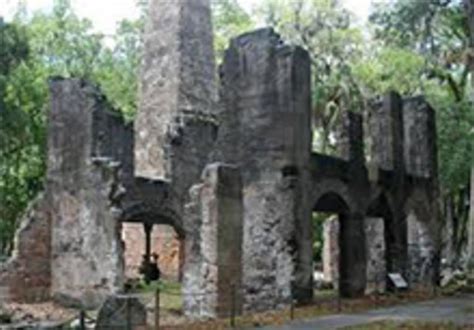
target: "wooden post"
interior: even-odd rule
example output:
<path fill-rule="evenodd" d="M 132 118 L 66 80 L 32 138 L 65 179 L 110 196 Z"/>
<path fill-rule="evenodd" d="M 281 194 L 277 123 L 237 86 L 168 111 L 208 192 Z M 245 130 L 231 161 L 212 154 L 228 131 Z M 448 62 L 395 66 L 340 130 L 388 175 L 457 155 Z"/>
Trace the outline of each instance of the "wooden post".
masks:
<path fill-rule="evenodd" d="M 160 326 L 160 290 L 159 286 L 158 286 L 155 293 L 155 330 L 159 330 Z"/>
<path fill-rule="evenodd" d="M 128 330 L 132 330 L 132 323 L 131 316 L 132 318 L 130 299 L 131 298 L 127 297 L 126 302 L 126 329 Z"/>
<path fill-rule="evenodd" d="M 295 308 L 295 301 L 292 297 L 291 299 L 290 312 L 290 319 L 293 320 L 294 320 Z"/>
<path fill-rule="evenodd" d="M 236 307 L 236 289 L 235 285 L 232 285 L 231 288 L 231 300 L 232 298 L 231 305 L 231 313 L 230 324 L 231 328 L 235 328 Z"/>
<path fill-rule="evenodd" d="M 80 312 L 80 329 L 82 330 L 86 330 L 85 319 L 85 312 L 86 311 L 82 310 Z"/>
<path fill-rule="evenodd" d="M 291 283 L 291 297 L 290 314 L 290 319 L 293 320 L 294 320 L 294 314 L 295 304 L 294 293 L 296 289 L 295 281 L 293 280 Z"/>
<path fill-rule="evenodd" d="M 145 240 L 145 266 L 144 264 L 145 270 L 144 274 L 145 282 L 146 284 L 150 284 L 151 281 L 150 276 L 150 271 L 151 245 L 151 233 L 153 228 L 153 224 L 145 223 L 144 222 Z"/>

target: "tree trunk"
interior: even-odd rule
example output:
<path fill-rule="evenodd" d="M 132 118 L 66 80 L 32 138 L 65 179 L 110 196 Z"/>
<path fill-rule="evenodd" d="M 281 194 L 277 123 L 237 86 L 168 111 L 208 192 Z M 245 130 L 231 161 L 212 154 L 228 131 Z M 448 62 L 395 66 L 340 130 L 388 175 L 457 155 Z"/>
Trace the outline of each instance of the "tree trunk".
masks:
<path fill-rule="evenodd" d="M 465 10 L 467 16 L 469 28 L 469 46 L 467 59 L 468 61 L 467 65 L 469 66 L 471 73 L 471 88 L 469 94 L 470 101 L 474 104 L 474 0 L 464 0 Z M 471 168 L 470 201 L 469 228 L 468 245 L 468 264 L 474 269 L 474 165 L 473 163 Z"/>
<path fill-rule="evenodd" d="M 474 103 L 474 0 L 464 0 L 465 14 L 466 12 L 468 22 L 469 30 L 469 48 L 467 54 L 468 54 L 467 59 L 467 64 L 470 69 L 471 73 L 471 90 L 469 94 L 470 96 L 470 100 Z"/>
<path fill-rule="evenodd" d="M 468 231 L 468 258 L 467 262 L 469 267 L 474 269 L 474 165 L 472 165 L 471 171 L 470 204 L 469 226 Z"/>

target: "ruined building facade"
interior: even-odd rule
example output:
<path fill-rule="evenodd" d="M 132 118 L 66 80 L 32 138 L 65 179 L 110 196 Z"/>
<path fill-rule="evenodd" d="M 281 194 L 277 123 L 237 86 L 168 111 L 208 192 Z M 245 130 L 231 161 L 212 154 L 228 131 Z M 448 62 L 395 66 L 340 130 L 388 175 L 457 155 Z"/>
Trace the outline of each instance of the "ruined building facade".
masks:
<path fill-rule="evenodd" d="M 139 112 L 133 125 L 128 125 L 110 108 L 98 90 L 80 79 L 54 79 L 50 82 L 51 96 L 48 138 L 48 170 L 44 193 L 32 204 L 17 234 L 15 253 L 7 263 L 0 266 L 0 283 L 11 300 L 34 301 L 52 297 L 64 303 L 92 307 L 99 305 L 108 294 L 122 290 L 124 282 L 124 246 L 121 234 L 123 223 L 142 224 L 148 239 L 155 225 L 171 225 L 183 243 L 183 295 L 185 312 L 191 316 L 226 316 L 233 304 L 240 311 L 257 311 L 284 307 L 294 299 L 309 301 L 312 296 L 312 211 L 337 213 L 339 224 L 339 289 L 342 296 L 351 297 L 363 294 L 371 287 L 385 286 L 387 273 L 402 273 L 412 286 L 433 283 L 437 279 L 439 240 L 435 122 L 434 112 L 422 97 L 403 99 L 394 92 L 367 108 L 367 128 L 364 133 L 362 115 L 350 112 L 344 113 L 337 132 L 338 157 L 312 153 L 310 58 L 303 48 L 286 45 L 272 29 L 260 29 L 231 40 L 216 82 L 209 0 L 177 1 L 154 0 L 150 6 L 150 18 L 146 28 Z M 365 149 L 372 156 L 366 160 Z"/>

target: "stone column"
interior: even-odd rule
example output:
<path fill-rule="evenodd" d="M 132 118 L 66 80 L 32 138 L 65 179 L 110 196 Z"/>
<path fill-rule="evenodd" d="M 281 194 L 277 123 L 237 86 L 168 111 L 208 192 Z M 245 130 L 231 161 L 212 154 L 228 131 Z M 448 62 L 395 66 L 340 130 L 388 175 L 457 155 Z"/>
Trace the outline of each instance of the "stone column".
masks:
<path fill-rule="evenodd" d="M 385 236 L 391 241 L 386 241 L 387 254 L 389 262 L 390 271 L 405 274 L 407 254 L 406 235 L 407 237 L 405 216 L 403 210 L 406 197 L 405 185 L 406 173 L 404 158 L 404 116 L 403 101 L 398 93 L 391 92 L 384 96 L 383 101 L 373 105 L 371 109 L 369 122 L 371 145 L 371 156 L 373 164 L 379 169 L 392 172 L 390 182 L 391 187 L 393 188 L 391 192 L 394 208 L 391 221 L 387 222 L 385 229 L 389 234 Z"/>
<path fill-rule="evenodd" d="M 367 261 L 367 267 L 366 271 L 367 277 L 366 294 L 379 293 L 385 292 L 387 275 L 386 268 L 386 252 L 384 228 L 384 218 L 365 218 L 366 255 Z"/>
<path fill-rule="evenodd" d="M 340 225 L 338 216 L 332 216 L 324 222 L 323 229 L 324 240 L 323 253 L 323 260 L 324 282 L 331 282 L 336 290 L 340 289 L 339 288 L 339 258 L 340 252 L 339 243 Z"/>
<path fill-rule="evenodd" d="M 210 4 L 210 0 L 188 0 L 184 1 L 150 0 L 149 18 L 145 28 L 144 41 L 144 58 L 142 64 L 139 110 L 135 122 L 136 142 L 135 149 L 136 175 L 151 178 L 187 180 L 185 186 L 179 193 L 186 194 L 190 186 L 198 180 L 204 165 L 199 169 L 194 158 L 205 157 L 209 147 L 192 149 L 196 154 L 185 155 L 172 149 L 176 146 L 182 144 L 186 126 L 199 122 L 212 124 L 212 118 L 208 116 L 215 111 L 216 94 L 215 69 Z M 184 178 L 173 162 L 173 157 L 192 165 Z"/>
<path fill-rule="evenodd" d="M 220 126 L 215 160 L 238 165 L 242 172 L 244 191 L 244 285 L 246 291 L 245 308 L 250 311 L 273 309 L 290 304 L 293 294 L 291 283 L 295 280 L 302 291 L 301 296 L 312 297 L 312 285 L 311 207 L 307 199 L 309 194 L 305 190 L 310 179 L 308 167 L 311 147 L 310 103 L 310 63 L 308 54 L 302 48 L 286 46 L 272 29 L 261 29 L 235 38 L 226 52 L 221 72 L 221 83 Z"/>
<path fill-rule="evenodd" d="M 339 292 L 342 297 L 356 297 L 364 294 L 366 285 L 366 241 L 364 223 L 364 217 L 360 214 L 340 214 L 340 233 L 339 237 L 340 253 L 340 267 Z"/>
<path fill-rule="evenodd" d="M 183 301 L 185 314 L 192 317 L 229 317 L 234 305 L 236 314 L 242 313 L 242 257 L 243 223 L 242 186 L 239 170 L 235 167 L 222 164 L 210 164 L 204 171 L 201 184 L 193 186 L 191 190 L 191 201 L 186 206 L 186 219 L 185 228 L 186 232 L 184 273 L 183 284 Z"/>

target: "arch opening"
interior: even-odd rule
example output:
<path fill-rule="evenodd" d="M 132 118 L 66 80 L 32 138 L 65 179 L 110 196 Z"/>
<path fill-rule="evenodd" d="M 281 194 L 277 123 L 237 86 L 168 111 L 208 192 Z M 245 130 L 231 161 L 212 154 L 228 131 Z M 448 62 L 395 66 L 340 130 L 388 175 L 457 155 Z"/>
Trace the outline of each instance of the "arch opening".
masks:
<path fill-rule="evenodd" d="M 313 277 L 316 289 L 315 295 L 320 294 L 322 290 L 331 290 L 343 297 L 353 297 L 364 293 L 361 288 L 365 285 L 365 276 L 362 272 L 364 256 L 364 238 L 361 234 L 359 217 L 351 212 L 349 205 L 337 192 L 327 192 L 318 198 L 313 208 L 313 253 L 314 273 Z"/>
<path fill-rule="evenodd" d="M 122 240 L 124 247 L 124 266 L 126 281 L 132 285 L 142 283 L 148 285 L 152 282 L 159 280 L 164 280 L 171 283 L 180 283 L 183 276 L 184 248 L 184 236 L 171 225 L 161 221 L 156 223 L 139 221 L 135 222 L 130 221 L 128 222 L 122 222 Z"/>

